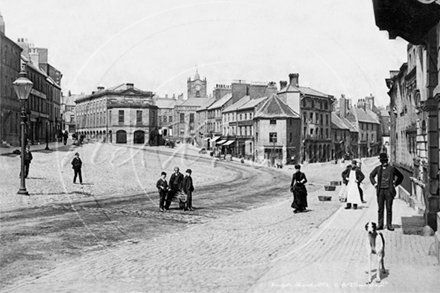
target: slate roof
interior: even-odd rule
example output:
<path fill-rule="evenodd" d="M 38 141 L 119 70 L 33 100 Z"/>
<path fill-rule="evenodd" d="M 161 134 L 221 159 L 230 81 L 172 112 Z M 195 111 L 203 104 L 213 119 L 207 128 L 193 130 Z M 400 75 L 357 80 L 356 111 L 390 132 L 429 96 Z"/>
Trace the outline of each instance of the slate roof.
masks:
<path fill-rule="evenodd" d="M 249 102 L 250 98 L 250 96 L 245 96 L 243 97 L 235 103 L 231 105 L 223 110 L 223 113 L 232 112 L 236 111 L 237 109 L 246 103 Z"/>
<path fill-rule="evenodd" d="M 274 93 L 271 97 L 266 99 L 263 103 L 260 108 L 256 113 L 254 118 L 300 118 L 300 115 L 293 110 L 276 95 Z"/>
<path fill-rule="evenodd" d="M 349 128 L 350 132 L 359 132 L 359 131 L 355 124 L 351 123 L 348 119 L 341 117 L 338 118 Z"/>
<path fill-rule="evenodd" d="M 349 127 L 335 114 L 337 113 L 332 112 L 331 115 L 331 121 L 333 128 L 345 130 L 349 130 Z"/>
<path fill-rule="evenodd" d="M 216 99 L 213 97 L 209 98 L 207 98 L 205 103 L 198 109 L 197 110 L 197 111 L 201 111 L 206 110 L 215 102 L 216 102 Z"/>
<path fill-rule="evenodd" d="M 266 97 L 260 97 L 262 98 L 252 99 L 251 99 L 246 103 L 237 108 L 237 110 L 241 110 L 250 109 L 255 107 L 266 99 L 268 98 Z"/>
<path fill-rule="evenodd" d="M 300 86 L 296 87 L 289 84 L 284 88 L 279 91 L 279 93 L 290 92 L 298 92 L 298 91 L 304 94 L 316 96 L 321 97 L 329 97 L 329 95 L 318 91 L 308 87 L 304 87 Z"/>
<path fill-rule="evenodd" d="M 232 93 L 227 93 L 229 94 L 226 94 L 221 98 L 216 101 L 208 107 L 208 110 L 216 109 L 221 107 L 226 103 L 232 98 Z"/>
<path fill-rule="evenodd" d="M 176 104 L 176 100 L 171 98 L 156 98 L 154 99 L 157 106 L 161 109 L 169 109 L 174 108 L 174 107 Z"/>
<path fill-rule="evenodd" d="M 376 115 L 371 110 L 367 109 L 367 111 L 364 110 L 360 108 L 354 107 L 354 110 L 357 117 L 357 119 L 359 122 L 368 123 L 380 124 L 378 120 Z"/>
<path fill-rule="evenodd" d="M 209 99 L 210 98 L 190 98 L 188 99 L 183 101 L 179 106 L 196 106 L 201 107 L 205 105 Z"/>

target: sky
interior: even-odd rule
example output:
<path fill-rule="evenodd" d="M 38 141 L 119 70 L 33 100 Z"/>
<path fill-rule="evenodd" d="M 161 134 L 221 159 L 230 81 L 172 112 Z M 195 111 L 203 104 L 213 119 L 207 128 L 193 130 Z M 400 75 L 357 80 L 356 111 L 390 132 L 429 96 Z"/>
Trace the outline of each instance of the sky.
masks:
<path fill-rule="evenodd" d="M 37 47 L 49 48 L 49 64 L 63 72 L 62 89 L 65 94 L 70 90 L 73 94 L 90 93 L 100 86 L 107 88 L 124 83 L 132 83 L 139 89 L 154 92 L 160 96 L 184 93 L 186 99 L 186 82 L 189 77 L 193 78 L 196 71 L 208 81 L 208 95 L 216 84 L 230 84 L 235 80 L 244 80 L 248 82 L 264 82 L 288 80 L 288 73 L 299 73 L 299 86 L 306 86 L 338 98 L 343 94 L 354 101 L 371 94 L 376 97 L 376 104 L 385 105 L 389 103 L 385 80 L 389 75 L 389 70 L 397 70 L 406 60 L 406 50 L 407 42 L 399 38 L 390 41 L 387 31 L 380 31 L 375 24 L 372 0 L 223 0 L 54 0 L 0 0 L 0 12 L 5 22 L 6 36 L 15 41 L 19 38 L 26 38 Z"/>

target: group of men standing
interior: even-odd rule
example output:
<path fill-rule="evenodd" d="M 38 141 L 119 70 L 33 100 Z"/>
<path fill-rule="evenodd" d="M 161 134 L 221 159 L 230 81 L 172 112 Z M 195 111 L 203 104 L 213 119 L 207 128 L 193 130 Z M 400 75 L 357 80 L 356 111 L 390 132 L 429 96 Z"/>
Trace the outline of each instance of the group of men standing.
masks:
<path fill-rule="evenodd" d="M 395 188 L 403 181 L 403 176 L 399 170 L 388 163 L 388 157 L 386 153 L 381 153 L 379 156 L 380 165 L 374 168 L 369 177 L 371 184 L 375 187 L 378 206 L 378 230 L 384 229 L 384 210 L 387 210 L 386 228 L 390 231 L 394 231 L 392 224 L 392 205 L 396 192 Z M 363 192 L 360 186 L 361 183 L 365 177 L 355 159 L 342 173 L 342 178 L 345 185 L 346 185 L 347 203 L 346 209 L 350 209 L 352 205 L 355 210 L 360 203 L 366 203 L 363 198 Z"/>
<path fill-rule="evenodd" d="M 178 167 L 174 167 L 174 173 L 170 176 L 169 185 L 165 177 L 167 176 L 166 172 L 161 172 L 161 178 L 157 182 L 156 186 L 158 190 L 159 194 L 159 208 L 161 212 L 168 211 L 170 207 L 172 200 L 178 193 L 182 192 L 185 194 L 184 207 L 184 211 L 193 211 L 194 209 L 192 205 L 192 193 L 194 190 L 193 181 L 191 176 L 192 170 L 187 168 L 185 177 L 181 172 Z"/>

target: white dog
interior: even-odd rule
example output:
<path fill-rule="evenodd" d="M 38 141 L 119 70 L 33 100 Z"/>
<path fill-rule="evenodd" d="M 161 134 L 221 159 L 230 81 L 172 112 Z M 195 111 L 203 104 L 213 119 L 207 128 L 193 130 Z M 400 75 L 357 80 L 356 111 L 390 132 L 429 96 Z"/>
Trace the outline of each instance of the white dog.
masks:
<path fill-rule="evenodd" d="M 375 254 L 377 255 L 377 263 L 376 282 L 381 282 L 381 273 L 387 273 L 384 266 L 385 246 L 385 240 L 381 232 L 377 232 L 377 227 L 376 223 L 372 222 L 368 222 L 365 226 L 366 231 L 368 232 L 367 243 L 367 249 L 369 265 L 369 269 L 367 273 L 368 275 L 368 279 L 367 284 L 370 284 L 372 280 L 371 278 L 372 262 L 372 255 Z"/>

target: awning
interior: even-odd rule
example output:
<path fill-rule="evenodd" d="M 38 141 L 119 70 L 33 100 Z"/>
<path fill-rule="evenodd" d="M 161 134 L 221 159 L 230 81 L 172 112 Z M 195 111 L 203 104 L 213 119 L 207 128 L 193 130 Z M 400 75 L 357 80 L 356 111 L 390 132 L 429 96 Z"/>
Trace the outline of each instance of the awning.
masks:
<path fill-rule="evenodd" d="M 222 145 L 226 146 L 230 145 L 235 142 L 235 140 L 232 140 L 228 141 Z"/>
<path fill-rule="evenodd" d="M 211 141 L 215 141 L 219 139 L 220 137 L 221 136 L 216 136 L 212 138 Z"/>
<path fill-rule="evenodd" d="M 203 141 L 206 141 L 210 139 L 209 136 L 208 138 L 204 138 Z"/>
<path fill-rule="evenodd" d="M 221 140 L 215 143 L 218 145 L 222 144 L 226 142 L 226 140 Z"/>

